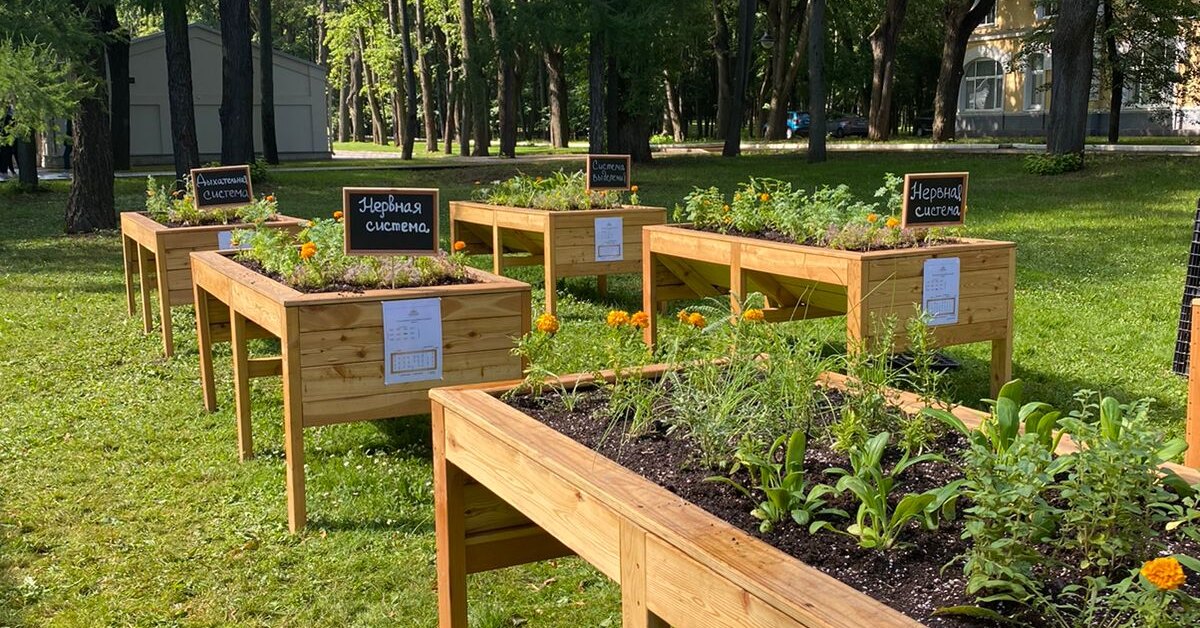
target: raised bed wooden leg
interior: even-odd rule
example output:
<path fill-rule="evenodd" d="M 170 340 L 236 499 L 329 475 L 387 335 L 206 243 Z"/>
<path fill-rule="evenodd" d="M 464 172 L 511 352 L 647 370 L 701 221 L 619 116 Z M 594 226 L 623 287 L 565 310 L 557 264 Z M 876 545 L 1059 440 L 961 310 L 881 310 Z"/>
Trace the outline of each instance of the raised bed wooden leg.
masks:
<path fill-rule="evenodd" d="M 556 247 L 555 240 L 556 236 L 555 221 L 547 220 L 544 236 L 543 262 L 545 281 L 545 311 L 553 315 L 556 311 L 557 291 L 557 285 L 558 281 L 556 265 Z"/>
<path fill-rule="evenodd" d="M 193 284 L 193 294 L 196 310 L 196 319 L 200 373 L 205 408 L 209 413 L 217 410 L 212 351 L 212 335 L 209 314 L 209 294 L 197 284 Z"/>
<path fill-rule="evenodd" d="M 1012 359 L 1013 345 L 1011 332 L 1007 337 L 992 340 L 991 373 L 991 392 L 993 396 L 999 393 L 1000 388 L 1006 383 L 1012 379 Z"/>
<path fill-rule="evenodd" d="M 740 316 L 742 308 L 742 303 L 745 299 L 747 294 L 746 288 L 747 282 L 747 275 L 740 266 L 740 254 L 741 250 L 739 246 L 733 246 L 731 253 L 730 276 L 730 291 L 729 296 L 731 308 L 731 312 L 735 320 Z"/>
<path fill-rule="evenodd" d="M 500 276 L 502 275 L 504 266 L 503 261 L 503 245 L 500 227 L 493 225 L 492 241 L 493 263 L 493 274 Z"/>
<path fill-rule="evenodd" d="M 667 628 L 667 624 L 651 612 L 646 605 L 646 533 L 622 518 L 620 525 L 620 581 L 622 601 L 622 628 Z"/>
<path fill-rule="evenodd" d="M 156 274 L 160 312 L 160 318 L 164 355 L 169 358 L 174 354 L 172 321 L 168 272 L 166 264 L 166 256 L 164 251 L 158 250 L 155 256 Z"/>
<path fill-rule="evenodd" d="M 1184 463 L 1189 467 L 1200 468 L 1200 299 L 1194 300 L 1191 305 L 1192 309 L 1188 379 L 1187 413 L 1186 417 L 1185 436 L 1188 446 L 1185 454 Z"/>
<path fill-rule="evenodd" d="M 153 324 L 150 299 L 151 284 L 150 275 L 152 266 L 150 261 L 151 256 L 146 248 L 138 243 L 137 252 L 141 308 L 143 319 L 143 330 L 145 334 L 151 333 Z"/>
<path fill-rule="evenodd" d="M 296 308 L 287 308 L 286 327 L 282 342 L 281 371 L 283 383 L 285 465 L 289 529 L 295 534 L 306 526 L 306 507 L 304 461 L 302 383 L 300 377 L 299 313 Z"/>
<path fill-rule="evenodd" d="M 643 311 L 648 314 L 648 324 L 644 330 L 643 335 L 644 343 L 653 349 L 656 342 L 658 326 L 658 317 L 662 314 L 658 310 L 656 261 L 655 256 L 650 252 L 649 237 L 643 237 L 642 263 L 643 267 L 642 273 L 643 277 Z"/>
<path fill-rule="evenodd" d="M 133 316 L 135 312 L 134 276 L 137 266 L 137 249 L 138 245 L 135 240 L 122 234 L 123 254 L 123 264 L 127 310 L 128 316 Z"/>
<path fill-rule="evenodd" d="M 440 405 L 434 404 L 432 418 L 434 491 L 435 497 L 435 529 L 439 622 L 439 628 L 467 628 L 465 503 L 464 498 L 465 473 L 446 460 L 444 410 Z"/>
<path fill-rule="evenodd" d="M 597 275 L 597 291 L 599 296 L 603 298 L 608 296 L 608 280 L 607 275 Z"/>
<path fill-rule="evenodd" d="M 241 314 L 231 310 L 231 342 L 238 444 L 239 460 L 244 461 L 253 458 L 253 443 L 251 418 L 249 360 L 246 333 L 247 319 Z"/>

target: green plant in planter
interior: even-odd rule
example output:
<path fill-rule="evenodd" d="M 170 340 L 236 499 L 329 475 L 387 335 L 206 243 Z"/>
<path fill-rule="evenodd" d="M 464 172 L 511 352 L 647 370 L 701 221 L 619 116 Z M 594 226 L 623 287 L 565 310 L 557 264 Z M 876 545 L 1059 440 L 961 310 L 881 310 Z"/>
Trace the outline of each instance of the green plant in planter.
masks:
<path fill-rule="evenodd" d="M 474 195 L 475 199 L 489 204 L 559 211 L 590 209 L 604 209 L 622 206 L 624 195 L 621 191 L 607 190 L 589 191 L 586 187 L 585 172 L 579 171 L 569 174 L 560 170 L 547 177 L 520 174 L 505 180 L 494 181 L 491 185 L 478 189 Z M 638 205 L 637 190 L 634 185 L 630 200 L 631 204 Z"/>
<path fill-rule="evenodd" d="M 850 491 L 860 502 L 854 521 L 844 532 L 823 521 L 813 522 L 810 532 L 825 529 L 855 537 L 863 548 L 889 550 L 901 544 L 900 538 L 904 529 L 912 522 L 918 522 L 927 529 L 936 529 L 940 518 L 953 518 L 962 481 L 955 481 L 945 486 L 918 494 L 910 493 L 902 497 L 893 509 L 888 503 L 897 477 L 905 470 L 913 465 L 935 461 L 944 461 L 943 456 L 928 454 L 912 457 L 906 454 L 886 473 L 882 467 L 882 459 L 891 435 L 885 431 L 874 436 L 863 447 L 850 450 L 851 471 L 839 468 L 828 469 L 827 473 L 841 476 L 835 487 L 838 492 Z"/>
<path fill-rule="evenodd" d="M 983 422 L 978 430 L 969 429 L 960 419 L 949 412 L 938 408 L 927 407 L 921 412 L 966 435 L 972 442 L 989 450 L 995 455 L 1003 455 L 1013 446 L 1023 428 L 1025 433 L 1034 435 L 1047 450 L 1054 451 L 1063 435 L 1054 431 L 1059 426 L 1062 414 L 1047 404 L 1040 402 L 1032 402 L 1022 405 L 1023 382 L 1017 379 L 1004 384 L 995 400 L 984 399 L 991 408 L 990 417 Z"/>
<path fill-rule="evenodd" d="M 190 176 L 185 178 L 185 186 L 183 190 L 171 190 L 164 186 L 157 185 L 153 177 L 148 176 L 146 188 L 146 211 L 151 218 L 160 223 L 184 226 L 227 224 L 243 219 L 245 215 L 270 208 L 270 216 L 274 216 L 275 204 L 273 196 L 264 196 L 249 207 L 224 207 L 202 210 L 196 208 L 193 202 L 194 188 Z"/>

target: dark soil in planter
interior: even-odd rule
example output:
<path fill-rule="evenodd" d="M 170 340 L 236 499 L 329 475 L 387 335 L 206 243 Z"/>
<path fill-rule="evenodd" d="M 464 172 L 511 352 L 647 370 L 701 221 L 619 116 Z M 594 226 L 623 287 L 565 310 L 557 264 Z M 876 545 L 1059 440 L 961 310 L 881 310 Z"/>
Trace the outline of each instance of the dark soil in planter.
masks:
<path fill-rule="evenodd" d="M 292 285 L 279 274 L 267 272 L 257 261 L 235 258 L 234 261 L 251 270 L 303 293 L 363 293 L 368 290 L 381 289 L 394 289 L 389 286 L 366 286 L 341 283 L 333 283 L 320 288 L 304 287 Z M 401 289 L 409 287 L 422 287 L 452 285 L 461 285 L 479 283 L 468 276 L 460 280 L 446 277 L 443 281 L 431 284 L 416 286 L 404 286 L 396 289 Z"/>
<path fill-rule="evenodd" d="M 775 230 L 767 230 L 756 232 L 746 232 L 735 229 L 729 229 L 722 234 L 727 235 L 791 244 L 858 252 L 911 249 L 916 248 L 930 248 L 943 245 L 960 243 L 960 239 L 952 238 L 940 239 L 934 242 L 918 241 L 905 241 L 893 246 L 884 246 L 859 248 L 834 249 L 822 243 L 798 240 Z M 670 225 L 683 228 L 710 233 L 722 233 L 718 229 L 685 225 Z"/>
<path fill-rule="evenodd" d="M 968 543 L 962 539 L 962 512 L 970 504 L 958 503 L 959 519 L 942 523 L 939 530 L 927 531 L 912 523 L 902 539 L 910 546 L 885 552 L 860 548 L 855 538 L 825 531 L 812 535 L 789 519 L 764 534 L 759 531 L 759 521 L 749 514 L 757 503 L 724 483 L 705 482 L 705 478 L 725 473 L 701 466 L 694 441 L 678 432 L 670 433 L 660 424 L 648 434 L 631 438 L 625 435 L 625 425 L 611 423 L 603 417 L 609 400 L 606 392 L 591 390 L 580 393 L 572 412 L 567 412 L 558 393 L 547 391 L 537 398 L 521 394 L 508 399 L 508 404 L 759 539 L 933 628 L 980 628 L 996 625 L 989 621 L 960 617 L 933 617 L 932 612 L 941 607 L 971 604 L 974 600 L 965 594 L 966 580 L 958 563 L 946 566 L 967 551 Z M 966 438 L 950 431 L 940 436 L 930 449 L 944 455 L 948 462 L 919 464 L 904 471 L 892 493 L 892 506 L 906 493 L 918 493 L 963 478 L 960 455 L 967 446 Z M 804 465 L 810 483 L 835 484 L 838 477 L 824 474 L 824 470 L 832 467 L 851 468 L 847 456 L 834 451 L 824 439 L 810 439 Z M 836 419 L 837 391 L 832 392 L 830 405 L 818 413 L 815 422 L 826 424 Z M 833 497 L 829 505 L 845 510 L 853 517 L 858 505 L 851 495 Z M 1198 556 L 1200 547 L 1188 540 L 1169 540 L 1172 551 Z M 900 457 L 894 446 L 885 454 L 884 467 L 889 468 Z M 832 523 L 843 530 L 849 522 L 834 516 Z M 1198 594 L 1196 583 L 1188 582 L 1189 593 Z M 747 486 L 745 473 L 736 480 Z"/>

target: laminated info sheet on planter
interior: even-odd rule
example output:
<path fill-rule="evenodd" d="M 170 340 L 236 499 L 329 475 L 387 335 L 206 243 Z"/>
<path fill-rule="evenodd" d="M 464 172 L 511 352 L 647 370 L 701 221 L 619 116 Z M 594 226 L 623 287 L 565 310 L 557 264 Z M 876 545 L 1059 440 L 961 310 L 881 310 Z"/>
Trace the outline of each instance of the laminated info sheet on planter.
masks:
<path fill-rule="evenodd" d="M 623 261 L 623 219 L 619 217 L 603 217 L 595 219 L 595 262 Z"/>
<path fill-rule="evenodd" d="M 922 310 L 927 317 L 927 324 L 932 326 L 956 324 L 958 320 L 960 285 L 960 258 L 935 258 L 924 261 Z"/>
<path fill-rule="evenodd" d="M 385 365 L 384 384 L 389 385 L 442 379 L 442 339 L 441 300 L 437 298 L 382 301 Z"/>

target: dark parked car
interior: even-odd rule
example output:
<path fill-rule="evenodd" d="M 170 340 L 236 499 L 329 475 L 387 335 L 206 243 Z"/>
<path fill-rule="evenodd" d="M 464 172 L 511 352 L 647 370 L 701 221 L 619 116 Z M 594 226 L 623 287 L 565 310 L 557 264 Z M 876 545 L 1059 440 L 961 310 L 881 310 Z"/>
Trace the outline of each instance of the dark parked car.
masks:
<path fill-rule="evenodd" d="M 867 118 L 860 116 L 844 116 L 833 120 L 830 125 L 831 131 L 831 135 L 836 138 L 852 136 L 868 137 L 868 127 Z"/>
<path fill-rule="evenodd" d="M 913 125 L 913 134 L 918 137 L 924 137 L 932 135 L 934 116 L 932 112 L 916 116 Z"/>

